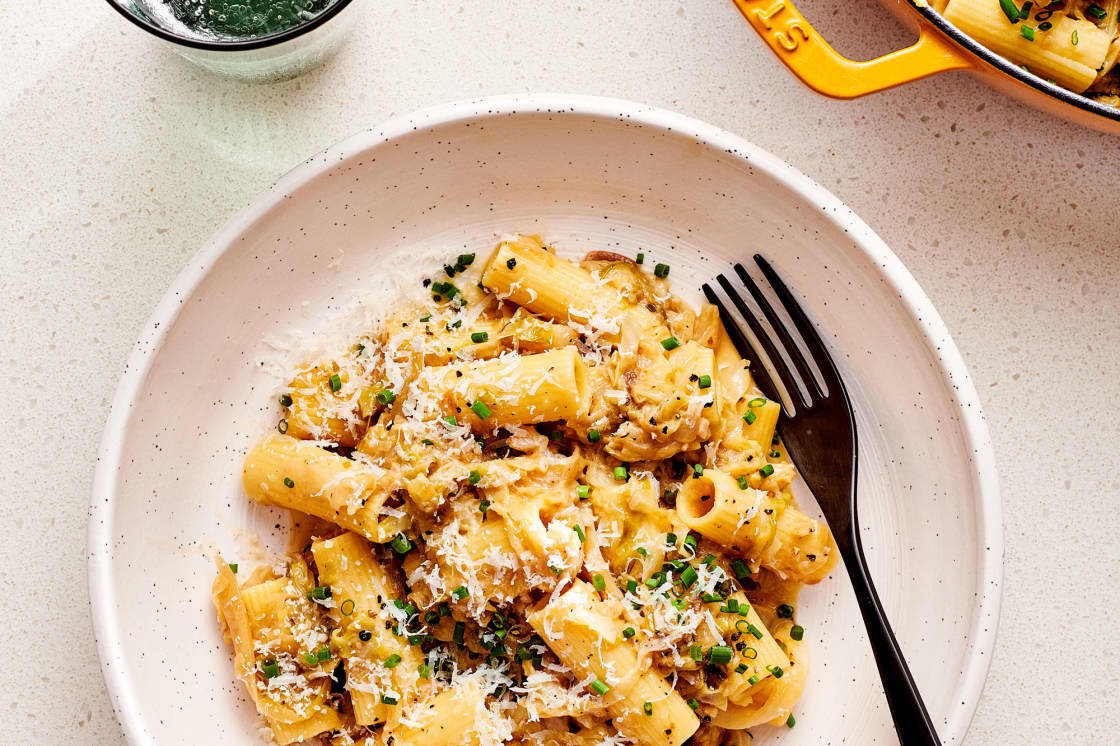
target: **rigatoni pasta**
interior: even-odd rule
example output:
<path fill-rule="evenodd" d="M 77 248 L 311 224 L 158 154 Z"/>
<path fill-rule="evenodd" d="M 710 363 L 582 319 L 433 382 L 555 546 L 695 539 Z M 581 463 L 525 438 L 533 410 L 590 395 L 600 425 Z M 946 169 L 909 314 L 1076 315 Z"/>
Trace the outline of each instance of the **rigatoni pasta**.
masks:
<path fill-rule="evenodd" d="M 669 266 L 595 251 L 579 264 L 559 257 L 536 236 L 507 235 L 484 263 L 465 253 L 424 284 L 432 296 L 423 306 L 398 309 L 332 356 L 302 362 L 281 392 L 277 432 L 265 436 L 247 453 L 241 481 L 251 501 L 315 516 L 325 522 L 302 534 L 287 560 L 249 572 L 220 560 L 212 595 L 240 677 L 279 744 L 321 737 L 332 746 L 546 744 L 747 744 L 759 724 L 794 726 L 792 710 L 807 681 L 805 630 L 794 621 L 797 589 L 827 577 L 838 556 L 828 527 L 799 510 L 789 487 L 796 473 L 777 434 L 781 406 L 763 397 L 709 305 L 695 312 L 668 291 Z"/>

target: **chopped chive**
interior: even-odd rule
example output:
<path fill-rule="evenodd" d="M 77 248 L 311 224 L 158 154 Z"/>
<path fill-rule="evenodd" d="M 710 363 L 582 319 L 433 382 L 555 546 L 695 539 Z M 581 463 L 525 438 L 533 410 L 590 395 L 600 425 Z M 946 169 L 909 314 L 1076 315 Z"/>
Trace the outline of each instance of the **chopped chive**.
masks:
<path fill-rule="evenodd" d="M 465 598 L 469 595 L 469 591 L 465 585 L 457 588 L 452 591 L 452 596 L 457 600 L 461 600 Z"/>
<path fill-rule="evenodd" d="M 670 271 L 669 265 L 661 263 L 655 264 L 654 275 L 659 278 L 663 278 L 667 277 Z"/>
<path fill-rule="evenodd" d="M 704 471 L 702 464 L 697 463 L 693 465 L 693 473 L 694 477 L 698 477 L 703 475 Z"/>
<path fill-rule="evenodd" d="M 289 424 L 287 419 L 281 418 L 277 424 L 277 430 L 282 434 L 286 434 L 289 428 Z"/>
<path fill-rule="evenodd" d="M 767 464 L 758 471 L 763 478 L 768 477 L 774 473 L 774 468 L 772 464 Z"/>
<path fill-rule="evenodd" d="M 397 654 L 393 654 L 386 658 L 384 662 L 384 666 L 391 669 L 396 667 L 402 660 L 401 656 Z"/>
<path fill-rule="evenodd" d="M 284 485 L 289 488 L 293 488 L 295 485 L 294 481 L 289 477 L 285 477 L 283 481 Z"/>
<path fill-rule="evenodd" d="M 680 342 L 676 338 L 672 336 L 661 341 L 661 345 L 666 351 L 670 351 L 679 347 L 680 347 Z"/>
<path fill-rule="evenodd" d="M 626 584 L 626 588 L 628 592 L 632 593 L 636 592 L 638 588 L 638 584 L 636 580 L 632 579 L 628 579 Z"/>
<path fill-rule="evenodd" d="M 471 334 L 471 338 L 472 342 L 477 343 L 482 343 L 488 341 L 488 332 L 483 331 L 481 332 L 475 332 Z"/>
<path fill-rule="evenodd" d="M 1034 41 L 1035 37 L 1035 33 L 1033 28 L 1025 25 L 1021 25 L 1020 28 L 1020 36 L 1025 39 L 1029 41 Z"/>
<path fill-rule="evenodd" d="M 457 271 L 456 268 L 449 265 L 444 265 L 444 269 L 445 273 L 449 278 L 454 277 Z"/>
<path fill-rule="evenodd" d="M 678 538 L 676 534 L 672 532 L 668 532 L 666 535 L 666 546 L 675 546 Z"/>
<path fill-rule="evenodd" d="M 690 588 L 694 585 L 698 578 L 698 574 L 695 568 L 690 565 L 680 574 L 680 580 L 685 588 Z"/>
<path fill-rule="evenodd" d="M 796 720 L 793 714 L 791 713 L 786 720 L 785 725 L 789 728 L 793 728 L 796 724 Z"/>
<path fill-rule="evenodd" d="M 628 478 L 628 470 L 626 466 L 615 466 L 613 472 L 613 476 L 616 481 L 626 481 Z"/>
<path fill-rule="evenodd" d="M 735 559 L 730 563 L 730 567 L 735 577 L 742 579 L 752 575 L 751 570 L 745 561 L 741 559 Z"/>
<path fill-rule="evenodd" d="M 583 499 L 588 499 L 591 489 L 589 485 L 576 485 L 576 491 L 577 497 L 582 500 Z"/>
<path fill-rule="evenodd" d="M 430 670 L 429 666 L 425 663 L 420 663 L 417 669 L 419 676 L 424 679 L 428 679 L 430 675 Z"/>
<path fill-rule="evenodd" d="M 644 253 L 638 253 L 636 256 L 636 264 L 640 265 L 644 263 L 644 259 L 645 257 Z"/>
<path fill-rule="evenodd" d="M 599 429 L 592 429 L 588 431 L 587 438 L 588 441 L 593 443 L 601 441 L 601 435 Z"/>
<path fill-rule="evenodd" d="M 632 627 L 626 627 L 622 633 L 624 638 L 628 639 L 633 638 L 636 634 L 636 630 Z"/>
<path fill-rule="evenodd" d="M 1052 23 L 1048 21 L 1041 22 L 1038 27 L 1038 30 L 1043 31 L 1049 31 L 1052 27 Z"/>
<path fill-rule="evenodd" d="M 443 423 L 448 429 L 452 429 L 459 426 L 456 417 L 453 415 L 449 415 L 443 419 Z"/>
<path fill-rule="evenodd" d="M 421 443 L 425 445 L 430 446 L 434 445 L 434 442 L 431 440 L 426 438 L 421 440 Z"/>
<path fill-rule="evenodd" d="M 698 662 L 703 661 L 703 653 L 702 648 L 698 645 L 692 645 L 690 648 L 690 657 L 694 660 Z"/>
<path fill-rule="evenodd" d="M 329 586 L 321 586 L 311 589 L 308 593 L 309 598 L 315 600 L 324 600 L 331 597 L 332 594 Z"/>
<path fill-rule="evenodd" d="M 265 659 L 261 664 L 261 671 L 267 680 L 280 675 L 279 664 L 274 658 Z"/>
<path fill-rule="evenodd" d="M 779 679 L 783 676 L 784 672 L 782 668 L 778 666 L 771 666 L 766 669 L 771 673 L 773 677 Z"/>
<path fill-rule="evenodd" d="M 804 634 L 804 628 L 799 625 L 794 625 L 790 630 L 790 636 L 792 640 L 798 641 L 802 641 Z"/>
<path fill-rule="evenodd" d="M 688 534 L 685 538 L 683 544 L 691 548 L 694 554 L 697 548 L 697 539 L 692 534 Z"/>
<path fill-rule="evenodd" d="M 698 385 L 700 389 L 706 389 L 710 387 L 712 382 L 711 380 L 711 376 L 706 374 L 699 377 Z"/>
<path fill-rule="evenodd" d="M 606 585 L 605 580 L 603 575 L 599 573 L 595 573 L 592 578 L 593 587 L 598 591 L 602 592 L 606 590 Z"/>
<path fill-rule="evenodd" d="M 783 603 L 776 608 L 776 613 L 779 618 L 792 618 L 794 612 L 794 608 L 791 605 Z"/>
<path fill-rule="evenodd" d="M 484 499 L 480 503 L 479 508 L 480 512 L 485 516 L 490 508 L 491 504 L 488 500 Z"/>
<path fill-rule="evenodd" d="M 773 450 L 768 453 L 770 458 L 781 458 L 781 452 L 777 450 Z"/>
<path fill-rule="evenodd" d="M 647 587 L 651 589 L 655 589 L 661 585 L 663 577 L 659 577 L 661 573 L 656 573 L 648 579 L 643 582 Z"/>
<path fill-rule="evenodd" d="M 395 705 L 399 702 L 397 699 L 387 694 L 381 696 L 380 702 L 385 705 Z"/>
<path fill-rule="evenodd" d="M 648 550 L 644 547 L 638 546 L 635 551 L 640 555 L 644 557 L 648 556 Z"/>
<path fill-rule="evenodd" d="M 468 482 L 473 485 L 478 484 L 481 480 L 481 473 L 477 470 L 470 470 L 468 477 Z"/>
<path fill-rule="evenodd" d="M 285 407 L 289 407 L 292 405 L 293 401 L 292 397 L 288 394 L 284 394 L 279 397 L 279 401 L 281 405 Z"/>
<path fill-rule="evenodd" d="M 744 663 L 739 663 L 734 670 L 737 674 L 741 674 L 747 672 L 750 668 Z"/>
<path fill-rule="evenodd" d="M 558 430 L 552 430 L 548 435 L 549 440 L 555 442 L 562 440 L 564 436 L 562 431 Z"/>
<path fill-rule="evenodd" d="M 393 403 L 396 397 L 393 391 L 389 389 L 383 389 L 375 395 L 376 400 L 380 405 L 386 406 Z"/>
<path fill-rule="evenodd" d="M 391 547 L 397 554 L 407 554 L 412 548 L 412 543 L 404 534 L 400 534 L 389 543 Z"/>
<path fill-rule="evenodd" d="M 582 528 L 578 525 L 574 525 L 573 528 L 574 531 L 577 535 L 581 543 L 586 542 L 586 536 Z"/>
<path fill-rule="evenodd" d="M 1025 19 L 1029 18 L 1030 13 L 1034 3 L 1030 0 L 1025 1 L 1019 11 L 1020 19 Z"/>
<path fill-rule="evenodd" d="M 1012 0 L 999 0 L 1000 7 L 1008 19 L 1009 23 L 1016 23 L 1019 19 L 1019 10 Z"/>
<path fill-rule="evenodd" d="M 748 623 L 747 628 L 749 633 L 757 639 L 762 639 L 763 633 L 756 627 L 752 624 Z"/>
<path fill-rule="evenodd" d="M 747 678 L 747 680 L 749 685 L 753 686 L 759 683 L 759 678 L 753 675 Z"/>
<path fill-rule="evenodd" d="M 319 662 L 324 662 L 330 659 L 331 652 L 329 647 L 320 647 L 316 652 L 316 657 Z"/>
<path fill-rule="evenodd" d="M 309 666 L 315 665 L 319 662 L 317 656 L 313 653 L 305 653 L 302 657 L 304 663 Z"/>
<path fill-rule="evenodd" d="M 728 613 L 738 613 L 739 609 L 739 603 L 738 599 L 734 598 L 729 598 L 726 605 Z"/>
<path fill-rule="evenodd" d="M 754 424 L 757 418 L 756 414 L 752 411 L 748 411 L 743 415 L 743 419 L 750 425 Z"/>
<path fill-rule="evenodd" d="M 736 479 L 739 489 L 744 490 L 748 489 L 749 483 L 747 477 L 743 476 L 738 476 Z"/>
<path fill-rule="evenodd" d="M 474 261 L 476 256 L 473 252 L 468 254 L 462 254 L 458 256 L 457 260 L 457 264 L 465 267 L 470 266 Z"/>
<path fill-rule="evenodd" d="M 480 400 L 477 400 L 469 406 L 470 408 L 480 419 L 485 420 L 489 418 L 492 413 L 488 406 Z"/>
<path fill-rule="evenodd" d="M 236 563 L 229 563 L 228 566 L 231 572 L 235 574 L 238 572 L 238 567 L 240 566 Z"/>
<path fill-rule="evenodd" d="M 330 386 L 333 392 L 338 392 L 342 386 L 342 382 L 339 374 L 332 374 L 329 380 Z"/>
<path fill-rule="evenodd" d="M 350 616 L 353 614 L 356 605 L 353 599 L 347 599 L 342 602 L 339 608 L 341 614 L 345 616 Z M 368 639 L 368 637 L 364 639 Z"/>
<path fill-rule="evenodd" d="M 1077 46 L 1079 41 L 1078 30 L 1073 30 L 1071 34 L 1071 43 L 1073 46 Z"/>
<path fill-rule="evenodd" d="M 708 663 L 719 665 L 724 665 L 731 662 L 735 651 L 729 646 L 712 646 L 708 652 Z"/>
<path fill-rule="evenodd" d="M 610 691 L 610 687 L 599 679 L 595 679 L 590 685 L 591 691 L 600 696 L 604 695 Z"/>
<path fill-rule="evenodd" d="M 704 603 L 718 603 L 724 600 L 724 597 L 718 594 L 713 594 L 704 592 L 706 593 L 702 593 L 701 598 Z"/>
<path fill-rule="evenodd" d="M 1091 16 L 1096 20 L 1103 20 L 1107 15 L 1107 11 L 1103 8 L 1095 3 L 1089 5 L 1086 10 L 1087 14 Z"/>
<path fill-rule="evenodd" d="M 654 708 L 652 702 L 646 701 L 643 705 L 643 711 L 646 716 L 651 716 Z"/>
<path fill-rule="evenodd" d="M 759 408 L 765 405 L 769 401 L 765 398 L 761 397 L 757 397 L 752 399 L 748 403 L 748 407 L 753 408 Z"/>
<path fill-rule="evenodd" d="M 698 710 L 700 704 L 696 698 L 690 698 L 687 702 L 688 706 L 694 711 Z"/>
<path fill-rule="evenodd" d="M 428 322 L 431 318 L 430 314 L 419 319 L 419 322 L 424 323 Z"/>
<path fill-rule="evenodd" d="M 461 645 L 464 643 L 465 623 L 463 622 L 456 622 L 454 627 L 453 636 L 453 641 L 457 644 Z"/>

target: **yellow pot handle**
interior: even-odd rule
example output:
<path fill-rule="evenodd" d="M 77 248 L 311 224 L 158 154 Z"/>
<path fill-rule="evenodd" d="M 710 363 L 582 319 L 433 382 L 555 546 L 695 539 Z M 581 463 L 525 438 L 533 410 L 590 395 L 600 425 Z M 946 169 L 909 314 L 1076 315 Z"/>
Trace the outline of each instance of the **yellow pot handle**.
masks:
<path fill-rule="evenodd" d="M 733 0 L 748 21 L 784 64 L 803 82 L 815 91 L 831 97 L 847 99 L 859 97 L 946 71 L 969 69 L 975 67 L 971 57 L 960 51 L 936 32 L 923 25 L 917 42 L 909 47 L 866 62 L 853 61 L 841 55 L 828 44 L 789 0 Z"/>

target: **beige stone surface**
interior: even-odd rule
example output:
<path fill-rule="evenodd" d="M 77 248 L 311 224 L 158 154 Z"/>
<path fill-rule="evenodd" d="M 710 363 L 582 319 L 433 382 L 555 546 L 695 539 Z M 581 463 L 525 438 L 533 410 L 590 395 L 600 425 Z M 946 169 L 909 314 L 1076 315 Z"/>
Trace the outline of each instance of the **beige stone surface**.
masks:
<path fill-rule="evenodd" d="M 794 164 L 845 200 L 900 256 L 927 291 L 959 343 L 983 400 L 996 449 L 1004 500 L 1006 554 L 1003 617 L 990 678 L 967 744 L 1115 744 L 1120 720 L 1115 702 L 1120 638 L 1120 552 L 1114 539 L 1120 482 L 1120 202 L 1120 139 L 1069 124 L 1011 101 L 964 74 L 947 75 L 855 102 L 828 101 L 802 88 L 760 43 L 727 0 L 571 0 L 439 2 L 361 0 L 364 17 L 351 44 L 329 65 L 288 83 L 248 86 L 203 74 L 124 21 L 102 2 L 0 0 L 0 372 L 7 384 L 0 513 L 8 538 L 0 544 L 0 649 L 0 715 L 11 743 L 121 744 L 92 643 L 86 599 L 85 521 L 98 440 L 127 352 L 164 289 L 206 237 L 278 175 L 340 138 L 390 116 L 434 103 L 495 93 L 557 91 L 610 95 L 668 107 L 728 128 Z M 801 8 L 846 52 L 863 57 L 903 45 L 907 36 L 874 0 L 811 0 Z"/>

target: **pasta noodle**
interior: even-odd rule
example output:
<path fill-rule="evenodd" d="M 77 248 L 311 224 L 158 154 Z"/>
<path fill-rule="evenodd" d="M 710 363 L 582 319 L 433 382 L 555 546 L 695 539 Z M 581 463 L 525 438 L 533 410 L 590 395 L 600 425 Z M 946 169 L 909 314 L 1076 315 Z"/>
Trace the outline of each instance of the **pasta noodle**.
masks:
<path fill-rule="evenodd" d="M 1058 0 L 1048 3 L 1018 2 L 1014 0 L 946 0 L 942 13 L 946 19 L 987 47 L 1041 77 L 1078 93 L 1083 93 L 1114 105 L 1120 86 L 1116 62 L 1120 47 L 1117 18 L 1120 6 L 1115 0 Z"/>
<path fill-rule="evenodd" d="M 241 477 L 251 501 L 305 514 L 288 558 L 250 573 L 220 559 L 212 594 L 224 635 L 233 648 L 234 670 L 279 744 L 313 739 L 336 746 L 449 746 L 621 744 L 750 746 L 749 727 L 795 724 L 791 713 L 806 684 L 809 661 L 803 630 L 794 620 L 798 588 L 826 578 L 839 557 L 829 528 L 800 511 L 789 488 L 796 474 L 777 433 L 781 407 L 761 395 L 710 305 L 694 311 L 668 291 L 668 265 L 645 266 L 616 254 L 594 251 L 578 264 L 559 257 L 536 236 L 505 236 L 485 263 L 463 254 L 426 284 L 433 296 L 424 306 L 398 309 L 329 358 L 302 362 L 280 394 L 279 432 L 266 435 L 247 453 Z"/>

